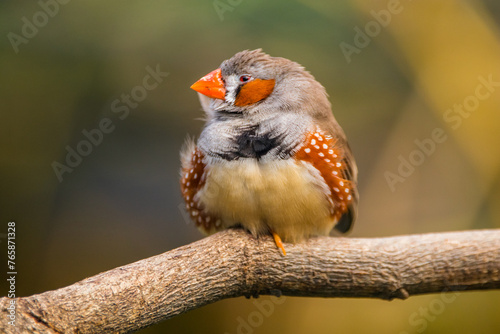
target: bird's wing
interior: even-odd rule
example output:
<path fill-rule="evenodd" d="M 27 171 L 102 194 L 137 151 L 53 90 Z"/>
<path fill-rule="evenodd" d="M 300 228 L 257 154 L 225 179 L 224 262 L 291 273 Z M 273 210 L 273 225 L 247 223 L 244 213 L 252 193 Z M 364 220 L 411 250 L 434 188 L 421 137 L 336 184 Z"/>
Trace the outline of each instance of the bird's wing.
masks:
<path fill-rule="evenodd" d="M 296 153 L 295 157 L 299 160 L 307 162 L 313 165 L 320 173 L 329 190 L 327 196 L 331 205 L 330 213 L 336 219 L 337 223 L 335 227 L 339 232 L 346 233 L 350 229 L 356 217 L 357 202 L 356 175 L 356 166 L 349 148 L 346 143 L 341 142 L 342 138 L 336 138 L 319 128 L 308 133 L 306 137 L 306 141 Z"/>

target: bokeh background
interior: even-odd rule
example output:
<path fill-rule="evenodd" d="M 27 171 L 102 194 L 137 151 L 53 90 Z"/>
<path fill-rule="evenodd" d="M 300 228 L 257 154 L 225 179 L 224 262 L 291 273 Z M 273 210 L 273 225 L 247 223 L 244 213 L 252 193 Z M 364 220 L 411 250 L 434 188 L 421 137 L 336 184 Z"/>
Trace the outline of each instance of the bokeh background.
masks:
<path fill-rule="evenodd" d="M 103 271 L 173 249 L 203 237 L 184 217 L 178 183 L 179 151 L 187 134 L 198 135 L 203 123 L 198 98 L 188 87 L 237 51 L 262 47 L 266 53 L 291 59 L 303 64 L 326 88 L 332 100 L 334 113 L 346 132 L 358 162 L 360 195 L 359 218 L 351 235 L 358 238 L 500 227 L 500 3 L 496 0 L 458 1 L 448 0 L 402 1 L 265 1 L 261 0 L 151 1 L 61 1 L 44 22 L 43 5 L 55 1 L 4 1 L 0 2 L 0 115 L 0 222 L 1 260 L 5 262 L 7 221 L 17 222 L 17 295 L 24 296 L 62 287 Z M 413 297 L 406 301 L 288 298 L 260 323 L 250 328 L 253 333 L 422 333 L 500 333 L 500 291 Z M 245 333 L 239 325 L 258 311 L 252 300 L 241 298 L 217 302 L 146 329 L 140 333 Z M 71 172 L 63 173 L 61 183 L 53 169 L 54 162 L 65 164 L 68 146 L 75 149 L 85 137 L 82 131 L 96 129 L 104 118 L 110 118 L 113 128 Z M 170 73 L 125 115 L 113 112 L 113 103 L 143 84 L 148 67 Z M 435 129 L 442 129 L 445 137 L 428 154 L 420 153 L 416 141 L 427 142 Z M 400 163 L 412 159 L 418 166 L 404 170 Z M 35 31 L 23 26 L 36 21 L 39 26 Z M 456 110 L 466 102 L 468 110 L 460 114 Z M 482 79 L 494 84 L 478 89 Z M 393 181 L 399 167 L 405 176 Z M 0 295 L 8 293 L 4 278 Z"/>

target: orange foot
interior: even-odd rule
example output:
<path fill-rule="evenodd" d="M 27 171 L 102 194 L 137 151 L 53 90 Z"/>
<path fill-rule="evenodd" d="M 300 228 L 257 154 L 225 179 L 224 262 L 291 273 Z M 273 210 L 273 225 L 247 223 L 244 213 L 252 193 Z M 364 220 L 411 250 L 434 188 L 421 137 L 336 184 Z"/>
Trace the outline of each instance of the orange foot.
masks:
<path fill-rule="evenodd" d="M 284 256 L 286 256 L 286 251 L 284 247 L 281 239 L 279 235 L 276 233 L 272 231 L 271 232 L 275 242 L 276 246 L 282 250 Z"/>

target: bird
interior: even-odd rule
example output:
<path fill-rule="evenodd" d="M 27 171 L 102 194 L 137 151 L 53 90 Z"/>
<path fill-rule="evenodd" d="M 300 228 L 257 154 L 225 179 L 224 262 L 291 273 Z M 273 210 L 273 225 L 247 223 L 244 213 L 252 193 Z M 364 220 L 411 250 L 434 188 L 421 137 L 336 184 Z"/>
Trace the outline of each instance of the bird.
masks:
<path fill-rule="evenodd" d="M 198 228 L 207 235 L 233 227 L 242 227 L 256 237 L 271 234 L 277 247 L 286 255 L 283 243 L 298 243 L 315 236 L 329 235 L 333 229 L 346 234 L 351 228 L 357 216 L 358 193 L 357 186 L 357 166 L 345 134 L 335 118 L 325 88 L 299 63 L 280 57 L 272 57 L 259 49 L 241 51 L 221 63 L 220 67 L 199 79 L 190 88 L 198 93 L 204 116 L 205 123 L 197 142 L 189 137 L 181 150 L 180 186 L 187 212 Z"/>

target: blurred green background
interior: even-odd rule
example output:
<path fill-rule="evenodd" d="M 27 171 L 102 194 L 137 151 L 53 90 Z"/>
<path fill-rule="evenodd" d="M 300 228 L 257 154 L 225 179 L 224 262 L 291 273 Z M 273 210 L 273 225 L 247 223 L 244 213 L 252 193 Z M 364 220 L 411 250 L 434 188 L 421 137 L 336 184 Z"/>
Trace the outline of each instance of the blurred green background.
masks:
<path fill-rule="evenodd" d="M 62 287 L 98 273 L 176 248 L 203 237 L 184 217 L 178 183 L 179 151 L 187 134 L 198 136 L 203 123 L 197 119 L 203 116 L 196 94 L 188 86 L 240 50 L 262 48 L 265 52 L 300 62 L 325 86 L 332 100 L 334 113 L 347 134 L 358 163 L 360 195 L 359 217 L 351 237 L 370 237 L 500 227 L 500 4 L 497 0 L 457 1 L 265 1 L 261 0 L 155 1 L 65 1 L 46 0 L 29 2 L 1 1 L 0 92 L 1 103 L 0 142 L 0 238 L 4 264 L 8 220 L 17 222 L 17 292 L 20 297 Z M 500 291 L 413 297 L 406 301 L 338 299 L 287 298 L 259 323 L 254 302 L 243 298 L 221 301 L 145 329 L 140 333 L 245 333 L 240 320 L 253 323 L 246 332 L 263 333 L 458 333 L 500 333 Z M 101 120 L 109 118 L 113 128 L 72 171 L 63 173 L 61 183 L 53 169 L 54 162 L 65 164 L 68 146 L 75 150 L 86 137 L 83 132 L 98 128 Z M 140 90 L 149 68 L 169 73 L 153 90 Z M 115 108 L 125 106 L 124 96 L 133 93 L 141 98 L 126 115 Z M 445 141 L 430 143 L 434 129 L 443 129 Z M 427 143 L 427 154 L 415 143 Z M 8 292 L 3 278 L 1 296 Z"/>

